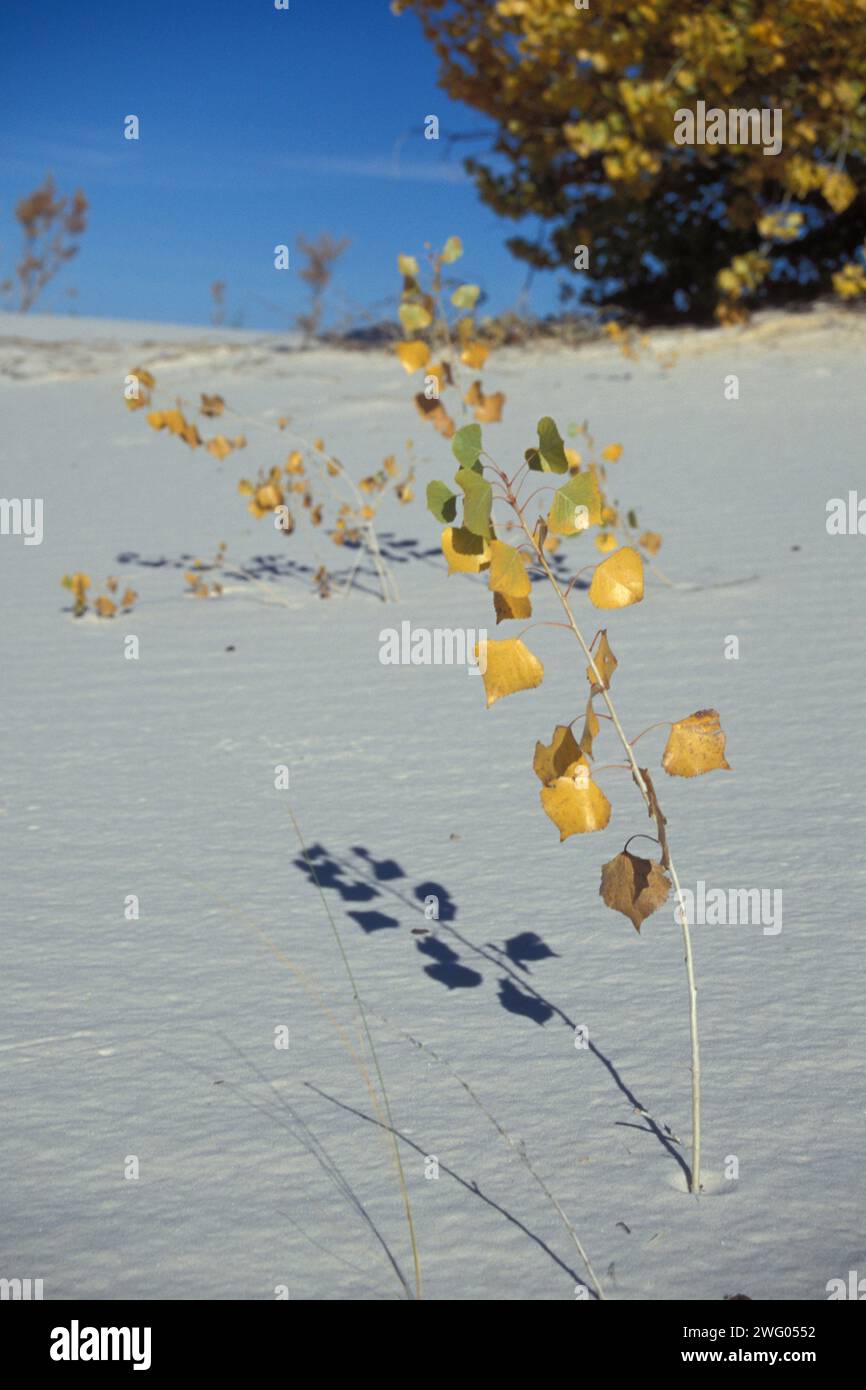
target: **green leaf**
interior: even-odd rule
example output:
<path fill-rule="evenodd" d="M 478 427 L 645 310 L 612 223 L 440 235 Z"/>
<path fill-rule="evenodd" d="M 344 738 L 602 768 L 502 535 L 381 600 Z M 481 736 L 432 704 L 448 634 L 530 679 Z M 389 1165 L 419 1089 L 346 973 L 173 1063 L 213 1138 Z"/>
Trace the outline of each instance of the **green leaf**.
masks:
<path fill-rule="evenodd" d="M 471 284 L 464 284 L 456 289 L 452 295 L 451 302 L 457 309 L 470 311 L 474 309 L 480 295 L 480 286 Z"/>
<path fill-rule="evenodd" d="M 601 499 L 595 476 L 590 472 L 575 474 L 567 483 L 558 489 L 554 495 L 548 518 L 548 527 L 552 533 L 562 536 L 571 536 L 591 525 L 601 524 Z"/>
<path fill-rule="evenodd" d="M 487 539 L 491 537 L 492 486 L 475 468 L 461 468 L 455 476 L 455 480 L 464 492 L 463 527 L 475 535 Z"/>
<path fill-rule="evenodd" d="M 457 497 L 444 482 L 436 480 L 430 482 L 427 487 L 427 506 L 429 510 L 438 521 L 445 523 L 452 523 L 456 516 Z"/>
<path fill-rule="evenodd" d="M 401 323 L 406 331 L 416 331 L 429 326 L 433 319 L 427 308 L 419 304 L 401 304 L 398 312 Z"/>
<path fill-rule="evenodd" d="M 564 444 L 555 423 L 551 417 L 543 417 L 538 423 L 539 446 L 526 451 L 525 458 L 531 470 L 559 473 L 568 472 L 569 466 L 564 450 Z"/>
<path fill-rule="evenodd" d="M 459 429 L 454 436 L 452 442 L 452 450 L 462 468 L 475 469 L 482 449 L 482 436 L 480 424 L 470 424 Z"/>

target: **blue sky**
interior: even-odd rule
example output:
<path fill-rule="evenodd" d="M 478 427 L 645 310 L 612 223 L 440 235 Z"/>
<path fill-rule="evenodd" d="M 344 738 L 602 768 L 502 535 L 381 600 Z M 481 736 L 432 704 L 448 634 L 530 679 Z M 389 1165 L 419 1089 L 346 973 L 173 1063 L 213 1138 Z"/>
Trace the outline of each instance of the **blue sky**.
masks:
<path fill-rule="evenodd" d="M 304 290 L 296 274 L 295 237 L 325 231 L 352 239 L 335 275 L 331 302 L 389 312 L 381 301 L 396 292 L 396 255 L 459 233 L 465 242 L 465 277 L 483 284 L 494 310 L 512 306 L 527 276 L 503 244 L 518 225 L 501 221 L 481 205 L 460 164 L 465 144 L 448 149 L 447 133 L 483 130 L 480 116 L 447 100 L 436 84 L 436 59 L 413 15 L 394 17 L 386 0 L 290 0 L 289 11 L 275 10 L 273 0 L 147 0 L 136 7 L 112 0 L 1 0 L 0 25 L 0 268 L 5 276 L 18 245 L 13 204 L 51 169 L 62 192 L 81 185 L 91 202 L 90 224 L 79 255 L 48 290 L 39 308 L 80 314 L 197 323 L 209 322 L 211 282 L 226 281 L 229 320 L 240 314 L 245 327 L 285 327 L 304 306 Z M 530 301 L 538 313 L 554 307 L 556 286 L 551 276 L 537 276 Z M 283 242 L 293 250 L 291 271 L 273 269 L 273 247 Z M 442 137 L 438 143 L 423 138 L 424 117 L 438 114 Z M 123 139 L 123 119 L 131 113 L 140 117 L 140 140 Z"/>

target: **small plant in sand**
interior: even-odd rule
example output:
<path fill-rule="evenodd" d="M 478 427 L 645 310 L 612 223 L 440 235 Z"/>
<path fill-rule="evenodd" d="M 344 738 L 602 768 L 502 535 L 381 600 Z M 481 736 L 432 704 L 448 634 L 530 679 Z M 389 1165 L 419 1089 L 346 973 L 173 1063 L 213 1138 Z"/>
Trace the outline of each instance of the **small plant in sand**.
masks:
<path fill-rule="evenodd" d="M 659 352 L 653 345 L 648 335 L 639 333 L 633 325 L 624 325 L 614 320 L 609 320 L 603 326 L 603 331 L 621 351 L 623 357 L 631 361 L 638 361 L 646 354 L 661 367 L 666 370 L 672 368 L 678 360 L 676 351 Z"/>
<path fill-rule="evenodd" d="M 339 459 L 327 451 L 323 439 L 317 439 L 304 450 L 293 450 L 283 466 L 273 465 L 267 472 L 260 469 L 256 480 L 240 479 L 238 491 L 249 498 L 248 509 L 257 520 L 272 512 L 276 528 L 289 535 L 297 523 L 286 498 L 293 495 L 298 498 L 312 526 L 319 527 L 323 521 L 324 503 L 316 498 L 315 487 L 322 481 L 328 489 L 334 509 L 330 538 L 335 545 L 353 547 L 369 554 L 380 581 L 383 600 L 397 598 L 396 585 L 381 552 L 375 525 L 378 510 L 386 495 L 393 494 L 402 506 L 414 499 L 414 465 L 401 469 L 393 455 L 386 457 L 380 469 L 355 483 Z M 327 567 L 321 565 L 315 578 L 320 596 L 329 596 L 332 589 Z M 349 592 L 360 566 L 360 559 L 351 572 L 344 592 Z"/>
<path fill-rule="evenodd" d="M 224 585 L 219 581 L 206 579 L 207 573 L 214 571 L 221 572 L 227 562 L 227 543 L 221 540 L 213 560 L 207 564 L 197 559 L 193 561 L 190 569 L 183 573 L 188 586 L 187 592 L 197 599 L 218 598 L 224 594 Z"/>
<path fill-rule="evenodd" d="M 486 395 L 481 377 L 473 375 L 483 370 L 491 349 L 480 336 L 474 313 L 482 291 L 477 284 L 445 282 L 445 268 L 458 260 L 464 252 L 460 238 L 452 235 L 439 253 L 426 246 L 425 275 L 414 255 L 399 255 L 398 268 L 403 278 L 399 316 L 406 337 L 394 350 L 409 375 L 424 370 L 424 388 L 413 397 L 418 413 L 449 439 L 458 427 L 440 398 L 448 387 L 455 387 L 460 411 L 464 416 L 471 410 L 476 421 L 487 423 L 500 421 L 506 398 L 502 392 Z M 449 290 L 450 312 L 444 299 Z"/>
<path fill-rule="evenodd" d="M 296 516 L 288 502 L 294 497 L 313 528 L 323 527 L 326 505 L 333 519 L 329 531 L 333 544 L 357 548 L 361 553 L 342 592 L 350 592 L 365 552 L 369 557 L 379 580 L 382 597 L 385 601 L 398 598 L 396 584 L 381 551 L 375 524 L 378 508 L 389 493 L 403 506 L 414 500 L 414 463 L 401 467 L 391 454 L 379 469 L 356 482 L 341 461 L 326 449 L 323 439 L 308 441 L 291 431 L 291 417 L 281 416 L 275 422 L 246 417 L 231 409 L 221 395 L 201 393 L 198 414 L 208 420 L 223 417 L 292 438 L 295 444 L 284 463 L 259 468 L 254 478 L 244 477 L 238 481 L 238 492 L 248 499 L 248 512 L 258 520 L 271 514 L 276 529 L 289 536 L 296 530 Z M 154 409 L 155 377 L 147 368 L 137 367 L 126 376 L 124 394 L 126 406 L 132 410 L 148 409 L 146 420 L 152 428 L 174 436 L 192 450 L 202 447 L 219 461 L 248 446 L 246 435 L 219 432 L 203 438 L 184 400 L 178 396 L 171 408 Z M 319 563 L 314 579 L 315 591 L 324 598 L 332 593 L 335 585 L 326 565 Z M 411 441 L 407 441 L 407 451 L 411 454 Z M 205 597 L 201 586 L 195 592 Z"/>
<path fill-rule="evenodd" d="M 88 594 L 93 585 L 90 576 L 83 572 L 76 572 L 62 576 L 61 585 L 72 593 L 73 599 L 73 616 L 80 617 L 89 611 L 101 618 L 112 618 L 119 612 L 130 612 L 138 598 L 137 592 L 128 586 L 119 597 L 119 581 L 111 576 L 105 582 L 106 593 L 93 597 Z"/>
<path fill-rule="evenodd" d="M 427 506 L 444 528 L 441 543 L 450 573 L 487 574 L 498 624 L 532 617 L 533 578 L 548 581 L 565 619 L 551 625 L 564 629 L 578 644 L 588 688 L 584 706 L 555 728 L 547 743 L 538 741 L 532 765 L 541 785 L 540 806 L 560 832 L 560 840 L 605 829 L 611 818 L 612 806 L 596 777 L 611 767 L 629 772 L 654 827 L 659 850 L 657 859 L 645 859 L 628 850 L 635 833 L 627 838 L 621 851 L 602 867 L 600 893 L 607 906 L 627 916 L 636 929 L 675 892 L 683 937 L 689 999 L 692 1081 L 692 1140 L 690 1189 L 700 1191 L 700 1067 L 696 991 L 688 915 L 668 840 L 666 822 L 649 769 L 638 764 L 634 746 L 650 729 L 630 739 L 625 733 L 610 691 L 618 663 L 603 627 L 587 640 L 572 610 L 572 593 L 578 574 L 566 585 L 553 573 L 546 546 L 549 536 L 574 539 L 591 527 L 602 527 L 604 505 L 597 474 L 588 468 L 557 487 L 543 483 L 524 497 L 524 488 L 531 475 L 566 475 L 571 470 L 564 443 L 555 422 L 549 416 L 538 421 L 538 443 L 526 450 L 523 463 L 510 475 L 483 449 L 481 427 L 473 423 L 456 432 L 451 445 L 459 466 L 455 478 L 461 499 L 441 480 L 429 483 Z M 724 736 L 716 710 L 701 710 L 671 723 L 660 765 L 668 775 L 689 778 L 727 767 Z M 522 640 L 523 628 L 519 637 L 484 641 L 476 649 L 489 708 L 500 698 L 541 685 L 545 668 Z M 593 572 L 587 600 L 598 611 L 617 610 L 640 602 L 644 595 L 644 566 L 640 551 L 627 544 L 585 567 Z M 604 721 L 609 725 L 625 754 L 625 761 L 595 767 L 595 745 Z M 533 523 L 526 518 L 531 503 L 545 493 L 544 513 Z M 514 532 L 516 545 L 500 538 Z M 576 737 L 573 726 L 582 719 L 581 733 Z"/>

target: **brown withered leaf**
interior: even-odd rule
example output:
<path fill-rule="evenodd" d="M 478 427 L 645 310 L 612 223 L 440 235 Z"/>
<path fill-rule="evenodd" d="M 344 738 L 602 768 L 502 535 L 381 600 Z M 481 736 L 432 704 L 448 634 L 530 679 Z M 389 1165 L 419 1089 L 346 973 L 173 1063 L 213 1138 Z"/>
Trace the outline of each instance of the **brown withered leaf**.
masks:
<path fill-rule="evenodd" d="M 446 438 L 452 437 L 456 429 L 453 419 L 448 414 L 438 399 L 429 399 L 422 393 L 418 393 L 414 398 L 416 407 L 421 415 L 432 423 L 437 430 Z"/>
<path fill-rule="evenodd" d="M 639 933 L 644 920 L 662 906 L 667 899 L 672 887 L 670 880 L 659 862 L 645 859 L 624 850 L 603 866 L 599 892 L 607 906 L 627 916 Z"/>
<path fill-rule="evenodd" d="M 500 422 L 502 415 L 502 411 L 506 398 L 504 393 L 500 392 L 487 396 L 484 391 L 481 380 L 475 380 L 464 397 L 466 403 L 474 408 L 475 419 L 481 423 Z"/>
<path fill-rule="evenodd" d="M 221 415 L 224 409 L 225 403 L 223 398 L 218 395 L 208 395 L 201 392 L 201 402 L 200 413 L 207 417 L 215 417 Z"/>

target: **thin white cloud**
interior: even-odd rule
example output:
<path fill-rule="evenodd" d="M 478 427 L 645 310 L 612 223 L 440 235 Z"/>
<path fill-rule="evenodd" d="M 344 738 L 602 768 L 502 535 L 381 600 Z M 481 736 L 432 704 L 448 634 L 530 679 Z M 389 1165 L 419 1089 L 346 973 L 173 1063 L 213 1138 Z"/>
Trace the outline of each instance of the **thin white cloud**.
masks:
<path fill-rule="evenodd" d="M 407 181 L 458 184 L 468 182 L 466 173 L 459 164 L 451 164 L 431 157 L 430 162 L 408 162 L 388 156 L 336 157 L 332 156 L 312 157 L 285 157 L 274 162 L 279 167 L 295 171 L 394 181 Z"/>

